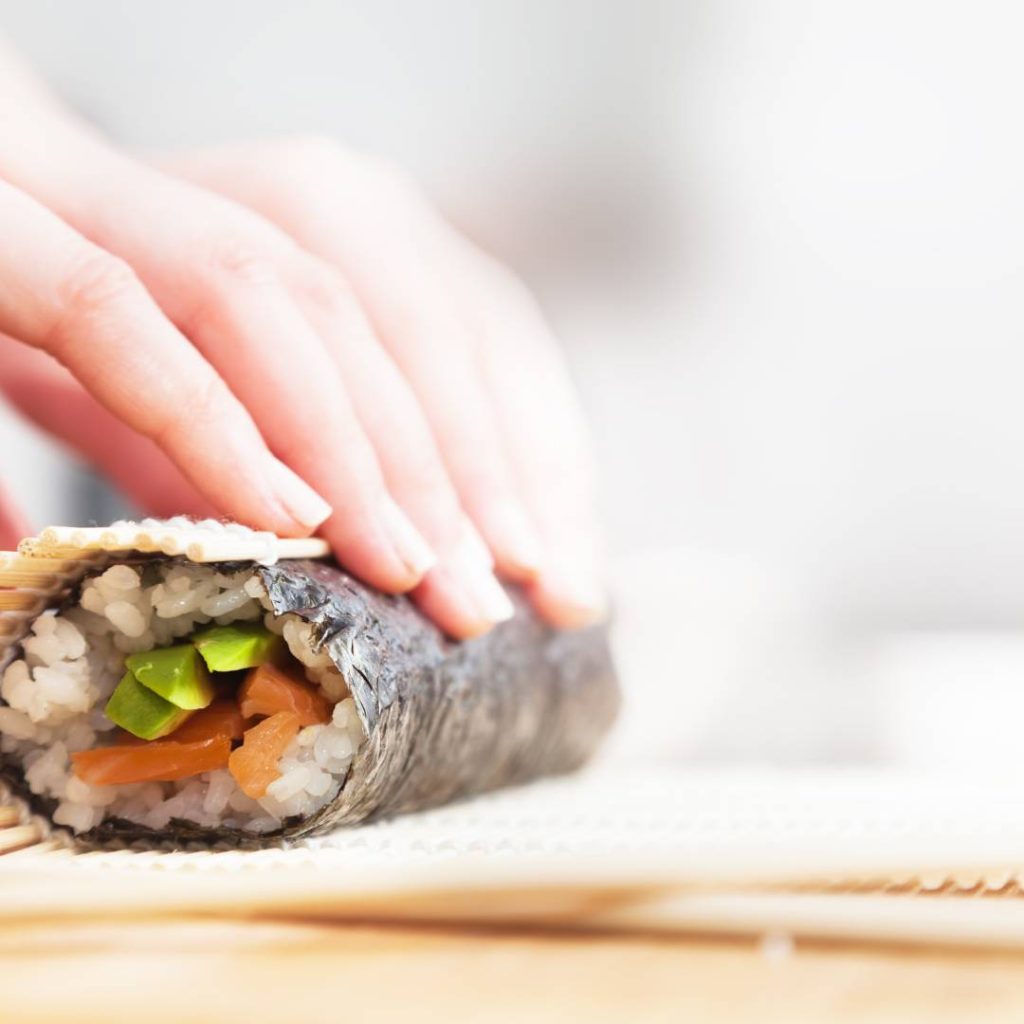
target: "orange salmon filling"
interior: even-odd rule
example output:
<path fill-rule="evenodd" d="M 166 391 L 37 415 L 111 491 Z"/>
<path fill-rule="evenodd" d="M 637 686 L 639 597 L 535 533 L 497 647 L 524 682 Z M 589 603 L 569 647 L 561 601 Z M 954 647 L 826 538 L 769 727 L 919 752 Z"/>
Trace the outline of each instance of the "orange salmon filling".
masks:
<path fill-rule="evenodd" d="M 242 746 L 231 752 L 228 762 L 229 771 L 245 794 L 254 799 L 264 796 L 269 785 L 281 776 L 276 765 L 300 730 L 300 720 L 294 712 L 282 711 L 267 718 L 245 732 Z"/>
<path fill-rule="evenodd" d="M 227 766 L 231 752 L 231 740 L 225 736 L 216 736 L 209 739 L 186 743 L 170 740 L 161 740 L 144 743 L 92 749 L 71 754 L 75 774 L 83 781 L 93 785 L 115 785 L 139 782 L 167 782 L 176 781 Z"/>
<path fill-rule="evenodd" d="M 325 723 L 331 719 L 331 706 L 324 696 L 305 681 L 300 681 L 271 664 L 267 663 L 251 670 L 239 691 L 238 697 L 241 714 L 247 718 L 259 716 L 270 716 L 282 711 L 290 711 L 297 715 L 301 726 L 306 726 Z"/>
<path fill-rule="evenodd" d="M 115 745 L 72 754 L 73 771 L 80 779 L 93 785 L 114 785 L 159 781 L 177 781 L 227 766 L 243 792 L 254 799 L 264 796 L 269 785 L 281 776 L 277 764 L 301 727 L 330 722 L 333 706 L 313 685 L 267 662 L 250 669 L 234 697 L 219 697 L 206 707 L 192 713 L 168 737 L 145 741 L 121 729 Z M 232 750 L 233 745 L 241 739 L 243 745 Z"/>

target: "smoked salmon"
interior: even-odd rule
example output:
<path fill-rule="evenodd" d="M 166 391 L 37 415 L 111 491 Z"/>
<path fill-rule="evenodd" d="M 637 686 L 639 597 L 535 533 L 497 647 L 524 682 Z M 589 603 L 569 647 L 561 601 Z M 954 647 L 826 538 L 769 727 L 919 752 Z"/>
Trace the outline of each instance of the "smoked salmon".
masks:
<path fill-rule="evenodd" d="M 297 679 L 269 663 L 264 663 L 249 672 L 238 693 L 239 703 L 243 717 L 271 716 L 284 711 L 295 713 L 301 726 L 326 723 L 331 720 L 332 707 L 329 701 L 310 683 Z"/>
<path fill-rule="evenodd" d="M 114 785 L 158 781 L 176 781 L 227 766 L 232 742 L 227 736 L 218 735 L 208 739 L 185 743 L 174 740 L 162 740 L 92 749 L 71 754 L 74 772 L 82 781 L 94 785 Z"/>
<path fill-rule="evenodd" d="M 281 756 L 297 735 L 301 725 L 299 717 L 294 711 L 279 711 L 245 731 L 242 746 L 230 753 L 227 767 L 243 792 L 252 799 L 263 797 L 269 785 L 281 776 L 278 766 Z"/>
<path fill-rule="evenodd" d="M 232 740 L 241 739 L 246 727 L 246 722 L 237 702 L 228 698 L 222 698 L 214 701 L 209 707 L 194 714 L 172 734 L 173 740 L 181 742 L 193 742 L 208 739 L 217 736 L 226 736 Z"/>

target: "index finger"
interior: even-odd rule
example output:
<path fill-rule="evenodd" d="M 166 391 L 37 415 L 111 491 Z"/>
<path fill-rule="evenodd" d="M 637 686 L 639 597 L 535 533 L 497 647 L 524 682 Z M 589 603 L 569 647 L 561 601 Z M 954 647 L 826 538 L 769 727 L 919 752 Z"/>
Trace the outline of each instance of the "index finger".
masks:
<path fill-rule="evenodd" d="M 163 314 L 126 264 L 93 245 L 25 194 L 0 181 L 0 221 L 5 224 L 8 244 L 0 249 L 0 330 L 49 353 L 63 363 L 98 401 L 128 425 L 156 442 L 208 500 L 224 513 L 248 525 L 286 535 L 307 535 L 331 513 L 326 502 L 270 452 L 248 413 L 210 366 Z"/>
<path fill-rule="evenodd" d="M 100 471 L 145 514 L 165 518 L 186 514 L 196 519 L 217 518 L 219 510 L 202 497 L 155 443 L 133 430 L 97 402 L 68 371 L 40 349 L 34 349 L 0 333 L 0 390 L 14 408 L 49 434 L 65 443 Z"/>

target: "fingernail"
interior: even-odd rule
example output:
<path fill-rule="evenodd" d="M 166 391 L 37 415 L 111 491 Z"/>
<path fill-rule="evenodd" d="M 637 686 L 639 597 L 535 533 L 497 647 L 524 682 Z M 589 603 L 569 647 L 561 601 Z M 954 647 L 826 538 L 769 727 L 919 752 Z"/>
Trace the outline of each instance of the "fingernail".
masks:
<path fill-rule="evenodd" d="M 474 532 L 469 532 L 452 556 L 450 570 L 481 618 L 492 623 L 506 621 L 514 616 L 515 609 L 510 599 L 486 561 L 481 560 L 481 553 Z"/>
<path fill-rule="evenodd" d="M 471 563 L 482 566 L 488 570 L 493 569 L 494 560 L 489 548 L 471 521 L 466 516 L 461 519 L 461 530 L 458 541 L 452 556 L 452 561 L 460 564 Z"/>
<path fill-rule="evenodd" d="M 272 455 L 267 458 L 267 474 L 275 495 L 286 511 L 298 523 L 311 531 L 326 520 L 332 513 L 331 506 L 311 487 L 281 461 Z"/>
<path fill-rule="evenodd" d="M 531 577 L 536 575 L 540 567 L 542 556 L 542 545 L 539 536 L 525 512 L 517 503 L 503 502 L 486 510 L 485 530 L 499 556 L 499 561 L 503 568 L 520 575 Z"/>
<path fill-rule="evenodd" d="M 515 609 L 509 597 L 493 573 L 478 568 L 466 581 L 474 598 L 484 617 L 493 623 L 501 622 L 513 618 Z"/>
<path fill-rule="evenodd" d="M 418 579 L 437 563 L 437 556 L 433 549 L 392 498 L 386 497 L 380 506 L 380 516 L 383 527 L 401 561 Z"/>

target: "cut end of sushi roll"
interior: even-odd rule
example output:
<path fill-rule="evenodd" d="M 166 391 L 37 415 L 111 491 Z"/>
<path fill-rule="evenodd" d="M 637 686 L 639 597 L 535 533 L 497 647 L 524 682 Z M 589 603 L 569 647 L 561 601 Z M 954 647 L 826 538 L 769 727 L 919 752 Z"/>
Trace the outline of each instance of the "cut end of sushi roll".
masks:
<path fill-rule="evenodd" d="M 406 598 L 381 595 L 326 560 L 327 548 L 320 539 L 282 539 L 231 523 L 178 519 L 86 528 L 52 527 L 0 557 L 0 776 L 37 812 L 76 836 L 81 845 L 268 845 L 423 808 L 579 767 L 591 756 L 616 717 L 620 695 L 604 627 L 558 632 L 537 617 L 522 593 L 509 588 L 516 615 L 479 639 L 453 644 Z"/>
<path fill-rule="evenodd" d="M 344 677 L 313 639 L 311 626 L 294 614 L 276 615 L 255 567 L 236 570 L 177 561 L 142 560 L 113 565 L 85 579 L 67 606 L 40 614 L 0 682 L 0 751 L 24 766 L 24 782 L 36 797 L 53 802 L 52 821 L 82 834 L 115 817 L 159 832 L 173 819 L 205 827 L 263 834 L 279 830 L 288 819 L 313 816 L 337 795 L 366 736 Z M 276 743 L 267 743 L 268 726 L 289 726 L 275 731 Z"/>

